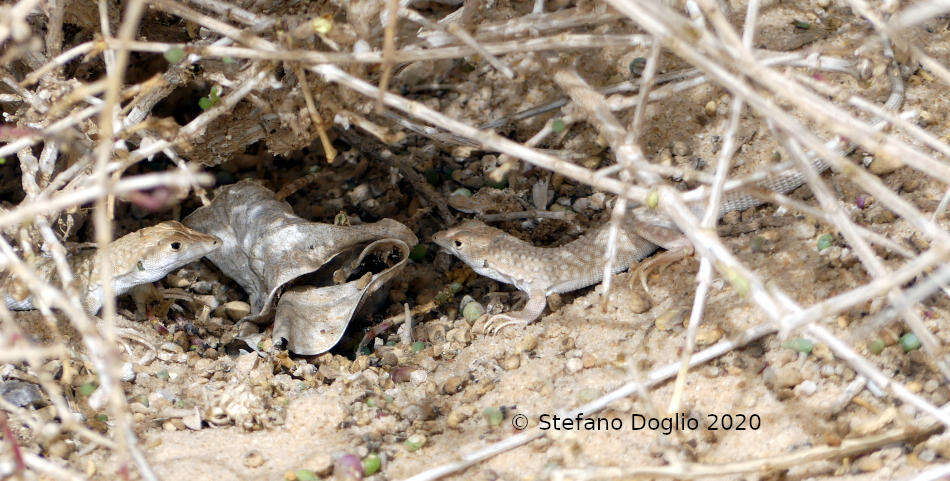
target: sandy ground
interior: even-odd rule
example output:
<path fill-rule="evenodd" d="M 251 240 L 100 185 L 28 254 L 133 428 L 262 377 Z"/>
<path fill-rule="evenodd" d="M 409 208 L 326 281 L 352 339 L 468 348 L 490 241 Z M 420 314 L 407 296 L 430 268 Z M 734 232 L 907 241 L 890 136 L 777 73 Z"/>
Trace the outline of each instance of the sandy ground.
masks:
<path fill-rule="evenodd" d="M 372 479 L 403 479 L 518 434 L 511 421 L 523 414 L 534 427 L 539 418 L 584 404 L 632 379 L 679 360 L 699 262 L 693 257 L 652 272 L 647 293 L 630 272 L 615 277 L 607 313 L 600 311 L 601 286 L 562 295 L 538 322 L 493 336 L 480 333 L 457 312 L 463 294 L 489 307 L 493 291 L 512 292 L 512 287 L 481 279 L 428 243 L 429 253 L 398 281 L 385 313 L 398 313 L 405 298 L 420 304 L 454 280 L 463 280 L 462 290 L 444 306 L 415 320 L 414 338 L 425 341 L 421 351 L 399 343 L 356 358 L 349 351 L 303 358 L 276 352 L 241 354 L 225 346 L 234 338 L 233 320 L 219 310 L 200 320 L 188 302 L 174 320 L 154 318 L 134 326 L 157 344 L 175 343 L 149 364 L 136 366 L 136 379 L 126 385 L 145 454 L 162 480 L 291 479 L 303 468 L 325 478 L 339 455 L 380 455 L 383 468 Z M 856 374 L 819 343 L 809 355 L 782 346 L 785 340 L 768 336 L 688 371 L 679 410 L 700 420 L 700 428 L 669 435 L 631 428 L 631 415 L 666 411 L 674 389 L 670 381 L 650 390 L 650 402 L 628 397 L 597 415 L 621 420 L 623 427 L 604 431 L 553 430 L 544 438 L 496 456 L 445 479 L 534 480 L 563 469 L 609 466 L 632 468 L 686 462 L 713 464 L 782 456 L 813 447 L 831 446 L 915 424 L 920 414 L 864 389 L 838 413 L 831 410 Z M 832 247 L 819 251 L 817 242 L 830 229 L 811 218 L 764 206 L 721 221 L 726 243 L 746 264 L 806 306 L 869 281 L 853 253 L 836 236 Z M 351 142 L 343 160 L 327 169 L 329 177 L 289 198 L 299 216 L 328 222 L 340 209 L 370 220 L 391 216 L 411 227 L 425 244 L 445 223 L 417 200 L 405 179 L 393 186 L 385 157 Z M 821 74 L 821 81 L 882 103 L 889 87 L 878 47 L 864 45 L 868 27 L 850 22 L 829 31 L 828 20 L 843 17 L 834 5 L 824 10 L 816 4 L 777 7 L 763 16 L 762 46 L 776 49 L 805 48 L 847 58 L 861 48 L 871 60 L 872 76 L 864 81 L 842 74 Z M 642 143 L 651 159 L 712 172 L 728 112 L 728 95 L 705 85 L 648 108 Z M 811 479 L 884 480 L 905 477 L 950 457 L 950 439 L 911 438 L 855 455 L 798 463 L 783 473 L 760 475 L 753 471 L 713 479 Z M 895 379 L 937 406 L 946 403 L 950 394 L 920 350 L 905 353 L 896 342 L 904 327 L 868 325 L 866 321 L 884 305 L 878 299 L 822 323 Z M 424 98 L 433 107 L 474 124 L 557 98 L 549 78 L 531 88 L 503 88 L 508 80 L 482 66 L 458 75 L 457 91 Z M 721 278 L 714 283 L 698 342 L 701 349 L 768 321 Z M 926 245 L 908 227 L 838 175 L 825 176 L 855 221 L 916 250 Z M 444 173 L 432 186 L 445 196 L 463 184 L 444 165 L 478 178 L 498 164 L 495 156 L 433 156 L 422 138 L 405 150 L 421 171 Z M 903 108 L 926 112 L 924 126 L 940 138 L 947 134 L 947 95 L 937 81 L 919 70 L 905 79 L 907 94 Z M 193 295 L 247 301 L 243 293 L 208 264 L 190 266 L 163 284 Z M 288 165 L 269 170 L 232 161 L 212 170 L 222 182 L 254 176 L 277 188 L 317 162 L 302 154 L 280 159 Z M 740 129 L 739 172 L 774 160 L 778 147 L 758 117 L 746 113 Z M 933 211 L 942 194 L 937 184 L 907 168 L 881 168 L 885 183 L 925 212 Z M 536 243 L 557 244 L 602 221 L 607 211 L 602 205 L 579 216 L 580 230 L 551 220 L 532 227 L 513 221 L 499 226 Z M 627 64 L 647 51 L 606 49 L 581 60 L 589 83 L 602 86 L 629 75 Z M 579 151 L 590 168 L 612 157 L 589 126 L 578 124 L 543 148 Z M 593 192 L 535 170 L 512 174 L 507 193 L 530 202 L 532 184 L 551 179 L 556 198 L 572 202 Z M 72 465 L 112 480 L 117 469 L 100 449 L 89 453 L 72 446 L 63 453 Z M 932 332 L 949 343 L 947 299 L 928 300 L 919 310 Z M 758 429 L 711 431 L 702 427 L 709 419 L 725 415 L 759 417 Z M 505 134 L 524 142 L 550 115 L 521 122 Z M 934 32 L 913 31 L 940 56 L 948 43 L 943 26 Z M 375 204 L 352 205 L 350 194 L 360 182 L 374 185 Z M 882 338 L 888 346 L 879 354 L 868 353 L 868 341 Z M 901 256 L 878 249 L 888 266 L 899 265 Z M 789 26 L 794 19 L 818 23 L 812 31 Z M 409 436 L 425 436 L 420 448 L 412 451 L 405 442 Z M 665 56 L 660 69 L 670 71 L 684 66 Z M 537 64 L 538 56 L 513 55 L 527 67 Z M 491 423 L 485 409 L 502 410 L 501 423 Z M 501 19 L 517 10 L 505 2 L 496 14 Z M 814 202 L 806 188 L 792 197 Z M 510 309 L 518 298 L 512 295 L 500 308 Z M 185 214 L 198 203 L 191 198 L 182 210 Z M 80 412 L 91 412 L 77 394 Z M 19 315 L 27 324 L 36 313 Z M 220 423 L 208 417 L 216 408 Z M 202 421 L 187 420 L 198 411 Z M 391 331 L 382 340 L 397 341 Z"/>

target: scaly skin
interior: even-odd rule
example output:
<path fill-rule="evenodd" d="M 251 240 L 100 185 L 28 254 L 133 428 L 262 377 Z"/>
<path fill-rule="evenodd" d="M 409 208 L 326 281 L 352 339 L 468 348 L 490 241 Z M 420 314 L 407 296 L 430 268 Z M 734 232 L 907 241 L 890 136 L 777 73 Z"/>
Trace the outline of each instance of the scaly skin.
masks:
<path fill-rule="evenodd" d="M 133 232 L 115 240 L 111 245 L 111 253 L 113 269 L 112 284 L 115 295 L 123 294 L 138 285 L 154 282 L 164 277 L 172 271 L 197 260 L 218 248 L 222 244 L 218 237 L 193 230 L 176 221 L 168 221 Z M 83 296 L 83 305 L 89 313 L 96 314 L 102 306 L 102 290 L 99 284 L 98 249 L 71 256 L 67 259 L 76 282 L 79 293 Z M 30 310 L 36 308 L 27 288 L 16 278 L 7 274 L 0 274 L 0 288 L 7 308 L 15 310 Z M 40 278 L 56 285 L 61 284 L 53 258 L 42 257 L 32 264 Z"/>
<path fill-rule="evenodd" d="M 494 315 L 489 321 L 489 330 L 496 332 L 509 325 L 531 323 L 540 316 L 546 305 L 546 297 L 551 294 L 568 292 L 602 282 L 604 271 L 604 254 L 607 244 L 609 224 L 560 247 L 537 247 L 477 220 L 468 220 L 457 226 L 434 234 L 434 242 L 463 261 L 480 274 L 514 286 L 528 295 L 528 301 L 523 310 Z M 614 273 L 626 270 L 633 264 L 653 253 L 658 246 L 635 233 L 636 224 L 626 220 L 619 231 Z"/>

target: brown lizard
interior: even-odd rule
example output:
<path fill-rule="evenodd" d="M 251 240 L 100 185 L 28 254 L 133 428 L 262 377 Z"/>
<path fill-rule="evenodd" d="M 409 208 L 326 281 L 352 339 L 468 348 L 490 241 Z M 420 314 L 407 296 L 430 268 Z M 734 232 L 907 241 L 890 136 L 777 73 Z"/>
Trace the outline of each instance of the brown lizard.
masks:
<path fill-rule="evenodd" d="M 602 282 L 609 224 L 556 249 L 536 247 L 479 221 L 465 221 L 458 226 L 433 234 L 433 241 L 466 263 L 478 273 L 502 282 L 512 284 L 527 294 L 529 298 L 523 310 L 493 315 L 486 325 L 489 331 L 496 333 L 506 326 L 517 324 L 528 324 L 538 318 L 546 306 L 546 296 L 553 293 L 564 293 Z M 617 253 L 614 272 L 618 274 L 662 247 L 670 252 L 650 260 L 649 264 L 661 263 L 682 258 L 692 254 L 692 246 L 673 224 L 646 206 L 641 206 L 626 216 L 620 227 L 617 242 Z M 756 187 L 784 194 L 804 184 L 804 175 L 792 168 L 756 183 Z M 719 216 L 734 211 L 742 211 L 762 203 L 758 198 L 742 191 L 726 193 L 720 205 Z M 814 167 L 819 174 L 830 166 L 820 159 L 812 159 Z M 689 206 L 697 216 L 702 216 L 703 204 Z"/>
<path fill-rule="evenodd" d="M 493 315 L 486 324 L 490 332 L 496 333 L 506 326 L 530 323 L 539 317 L 546 306 L 546 297 L 551 294 L 568 292 L 599 283 L 604 277 L 604 254 L 607 244 L 609 224 L 590 232 L 571 242 L 559 247 L 537 247 L 478 220 L 468 220 L 457 226 L 434 234 L 433 242 L 459 258 L 479 274 L 513 285 L 528 295 L 528 300 L 523 310 Z M 629 216 L 622 224 L 618 234 L 615 273 L 620 273 L 657 250 L 659 246 L 639 234 L 652 229 L 654 238 L 676 238 L 672 230 L 645 225 Z M 664 241 L 663 245 L 673 245 Z"/>
<path fill-rule="evenodd" d="M 123 294 L 136 286 L 157 281 L 176 269 L 197 260 L 218 248 L 222 244 L 218 237 L 196 231 L 176 221 L 167 221 L 131 233 L 113 241 L 111 245 L 111 252 L 113 271 L 112 284 L 115 295 Z M 86 311 L 93 314 L 97 313 L 102 305 L 102 290 L 99 284 L 98 250 L 90 250 L 70 256 L 66 259 L 74 276 Z M 28 289 L 15 277 L 8 274 L 0 274 L 0 290 L 7 308 L 15 310 L 31 310 L 36 308 Z M 40 278 L 56 284 L 60 282 L 54 259 L 44 256 L 31 263 Z"/>

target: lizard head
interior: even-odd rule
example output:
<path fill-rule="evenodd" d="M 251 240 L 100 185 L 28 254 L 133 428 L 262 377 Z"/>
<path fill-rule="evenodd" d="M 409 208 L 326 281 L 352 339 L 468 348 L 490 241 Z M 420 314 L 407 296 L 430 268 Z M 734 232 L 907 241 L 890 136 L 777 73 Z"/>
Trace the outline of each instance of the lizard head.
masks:
<path fill-rule="evenodd" d="M 115 240 L 112 245 L 112 257 L 115 268 L 116 278 L 137 284 L 159 280 L 174 270 L 197 260 L 213 251 L 222 245 L 222 241 L 216 236 L 199 232 L 176 221 L 167 221 L 134 232 Z"/>
<path fill-rule="evenodd" d="M 468 220 L 452 228 L 435 233 L 432 238 L 433 242 L 470 265 L 483 264 L 490 253 L 489 250 L 494 239 L 502 233 L 496 229 L 476 220 Z"/>

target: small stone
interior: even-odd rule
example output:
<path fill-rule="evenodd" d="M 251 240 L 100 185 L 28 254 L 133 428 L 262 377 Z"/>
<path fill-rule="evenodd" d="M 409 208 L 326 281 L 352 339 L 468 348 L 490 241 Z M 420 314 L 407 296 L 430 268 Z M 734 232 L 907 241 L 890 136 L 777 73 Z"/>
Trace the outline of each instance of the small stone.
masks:
<path fill-rule="evenodd" d="M 307 465 L 317 476 L 322 477 L 329 476 L 332 472 L 334 465 L 333 457 L 329 454 L 325 453 L 320 453 L 315 455 L 308 460 Z"/>
<path fill-rule="evenodd" d="M 719 341 L 723 336 L 723 332 L 718 326 L 709 326 L 701 325 L 696 333 L 696 342 L 697 346 L 704 346 L 712 344 Z"/>
<path fill-rule="evenodd" d="M 259 357 L 255 352 L 243 354 L 238 356 L 235 362 L 235 369 L 238 373 L 247 374 L 251 372 L 257 365 Z"/>
<path fill-rule="evenodd" d="M 817 392 L 817 385 L 814 381 L 806 380 L 801 383 L 795 387 L 794 391 L 800 396 L 810 396 Z"/>
<path fill-rule="evenodd" d="M 184 277 L 173 274 L 171 274 L 165 277 L 165 284 L 170 287 L 177 288 L 186 288 L 191 285 L 192 281 Z"/>
<path fill-rule="evenodd" d="M 799 384 L 803 379 L 799 370 L 789 366 L 784 366 L 777 368 L 771 366 L 766 368 L 763 374 L 764 381 L 769 385 L 776 389 L 788 388 Z"/>
<path fill-rule="evenodd" d="M 565 367 L 569 373 L 575 373 L 579 371 L 583 368 L 583 362 L 578 358 L 572 358 L 567 361 Z"/>
<path fill-rule="evenodd" d="M 409 382 L 415 385 L 420 385 L 426 382 L 428 378 L 427 372 L 423 370 L 414 370 L 409 373 Z"/>
<path fill-rule="evenodd" d="M 468 378 L 464 376 L 451 376 L 444 382 L 442 388 L 442 392 L 449 395 L 457 393 L 462 390 L 467 383 Z"/>
<path fill-rule="evenodd" d="M 927 463 L 933 462 L 936 458 L 936 452 L 932 450 L 928 449 L 924 449 L 917 455 L 918 459 Z"/>
<path fill-rule="evenodd" d="M 664 331 L 668 331 L 674 328 L 682 319 L 683 309 L 678 308 L 674 308 L 666 311 L 657 317 L 654 322 L 656 328 Z"/>
<path fill-rule="evenodd" d="M 124 382 L 130 382 L 134 380 L 136 376 L 132 363 L 128 362 L 124 362 L 120 368 L 120 380 Z"/>
<path fill-rule="evenodd" d="M 202 428 L 202 421 L 199 414 L 196 409 L 192 414 L 183 417 L 182 422 L 188 429 L 197 431 Z"/>
<path fill-rule="evenodd" d="M 899 158 L 888 155 L 886 156 L 879 156 L 875 157 L 869 167 L 870 172 L 879 175 L 887 174 L 892 172 L 903 166 L 904 164 Z"/>
<path fill-rule="evenodd" d="M 537 336 L 531 335 L 526 335 L 518 340 L 516 344 L 516 351 L 519 353 L 523 352 L 532 351 L 536 348 L 538 344 L 538 340 Z"/>
<path fill-rule="evenodd" d="M 872 454 L 859 458 L 854 464 L 855 468 L 856 468 L 861 472 L 873 472 L 878 470 L 883 467 L 883 462 L 879 457 Z"/>
<path fill-rule="evenodd" d="M 510 370 L 517 369 L 520 365 L 521 360 L 520 355 L 509 355 L 503 359 L 501 364 L 502 368 L 506 370 Z"/>
<path fill-rule="evenodd" d="M 631 292 L 628 300 L 626 304 L 626 307 L 636 314 L 641 314 L 649 310 L 651 307 L 650 301 L 635 292 Z M 637 276 L 631 276 L 631 280 L 635 278 Z"/>
<path fill-rule="evenodd" d="M 250 314 L 251 307 L 247 302 L 239 301 L 230 301 L 223 305 L 224 310 L 230 319 L 237 321 L 242 319 Z"/>
<path fill-rule="evenodd" d="M 673 155 L 678 156 L 685 156 L 689 155 L 690 151 L 685 142 L 681 141 L 674 141 L 672 145 L 672 151 Z"/>
<path fill-rule="evenodd" d="M 814 237 L 816 233 L 816 229 L 814 225 L 810 222 L 803 222 L 805 221 L 796 223 L 793 227 L 793 235 L 798 239 L 810 239 Z"/>
<path fill-rule="evenodd" d="M 462 315 L 470 324 L 482 316 L 485 312 L 484 307 L 479 303 L 475 301 L 472 301 L 465 304 L 462 308 Z"/>
<path fill-rule="evenodd" d="M 717 108 L 718 104 L 715 100 L 711 100 L 705 104 L 704 108 L 706 115 L 711 117 L 715 115 L 716 113 Z"/>
<path fill-rule="evenodd" d="M 10 380 L 0 384 L 0 395 L 8 402 L 19 407 L 34 406 L 38 406 L 45 403 L 45 399 L 41 390 L 37 385 L 29 382 L 17 380 Z"/>
<path fill-rule="evenodd" d="M 446 335 L 446 340 L 450 342 L 457 342 L 467 344 L 471 341 L 471 329 L 466 326 L 451 329 Z M 473 303 L 469 305 L 476 304 L 477 303 Z"/>

